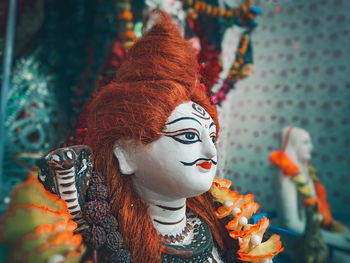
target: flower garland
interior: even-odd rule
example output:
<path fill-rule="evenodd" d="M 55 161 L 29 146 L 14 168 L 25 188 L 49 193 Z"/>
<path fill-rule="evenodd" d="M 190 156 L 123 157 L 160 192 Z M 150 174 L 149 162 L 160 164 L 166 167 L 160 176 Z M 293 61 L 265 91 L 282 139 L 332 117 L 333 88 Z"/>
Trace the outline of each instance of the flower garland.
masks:
<path fill-rule="evenodd" d="M 263 236 L 269 225 L 269 220 L 264 217 L 256 224 L 249 224 L 248 221 L 260 206 L 254 202 L 254 196 L 251 194 L 243 195 L 239 195 L 238 192 L 230 190 L 231 181 L 225 179 L 221 180 L 215 177 L 212 186 L 209 191 L 215 200 L 222 204 L 215 213 L 217 218 L 222 218 L 230 216 L 235 218 L 227 223 L 226 227 L 231 237 L 239 240 L 240 249 L 238 251 L 239 259 L 248 262 L 256 263 L 263 259 L 271 259 L 276 255 L 284 250 L 281 244 L 280 237 L 277 235 L 272 235 L 268 240 L 263 242 Z"/>
<path fill-rule="evenodd" d="M 209 45 L 202 30 L 198 20 L 198 16 L 189 11 L 188 14 L 187 21 L 191 29 L 200 39 L 202 48 L 198 58 L 200 66 L 200 75 L 204 78 L 200 80 L 205 83 L 206 88 L 204 88 L 210 98 L 211 102 L 215 105 L 220 105 L 226 98 L 227 93 L 234 88 L 236 82 L 249 76 L 252 72 L 253 54 L 251 37 L 251 33 L 257 25 L 255 18 L 261 12 L 259 8 L 253 7 L 249 0 L 243 4 L 244 8 L 239 7 L 235 10 L 245 10 L 245 12 L 232 12 L 236 15 L 232 15 L 231 19 L 232 23 L 240 27 L 244 27 L 248 28 L 242 35 L 236 53 L 236 57 L 222 86 L 216 93 L 211 92 L 213 85 L 217 83 L 221 67 L 219 63 L 219 53 L 213 45 Z"/>
<path fill-rule="evenodd" d="M 323 226 L 327 229 L 332 229 L 338 232 L 343 232 L 344 230 L 340 223 L 334 220 L 331 213 L 330 207 L 327 201 L 326 189 L 319 179 L 316 175 L 316 170 L 310 165 L 308 165 L 308 171 L 311 178 L 317 195 L 313 196 L 311 190 L 311 186 L 309 185 L 307 177 L 302 173 L 300 172 L 300 168 L 296 165 L 284 151 L 285 150 L 276 150 L 271 153 L 269 157 L 270 162 L 275 165 L 281 168 L 284 175 L 290 178 L 295 185 L 298 192 L 302 198 L 304 206 L 315 206 L 317 205 L 319 213 L 323 215 Z"/>
<path fill-rule="evenodd" d="M 115 13 L 112 13 L 116 16 L 115 25 L 117 29 L 117 33 L 114 37 L 114 39 L 107 56 L 105 57 L 104 66 L 100 71 L 100 79 L 99 86 L 103 86 L 109 83 L 113 78 L 120 66 L 124 59 L 128 49 L 132 46 L 136 38 L 134 30 L 133 18 L 133 14 L 131 11 L 131 5 L 130 0 L 114 0 L 113 6 L 114 6 Z"/>
<path fill-rule="evenodd" d="M 305 205 L 315 205 L 317 202 L 317 197 L 315 196 L 313 197 L 311 193 L 311 188 L 308 183 L 308 181 L 304 174 L 300 173 L 300 169 L 289 157 L 283 150 L 281 151 L 278 150 L 271 153 L 269 157 L 270 162 L 275 165 L 281 168 L 284 175 L 291 178 L 291 179 L 295 184 L 298 192 L 302 197 Z"/>
<path fill-rule="evenodd" d="M 211 93 L 210 98 L 211 102 L 216 105 L 219 104 L 226 99 L 226 96 L 229 91 L 235 87 L 235 83 L 239 80 L 243 79 L 251 75 L 253 66 L 252 65 L 253 61 L 252 50 L 252 46 L 251 41 L 250 32 L 246 32 L 242 34 L 237 51 L 236 52 L 236 57 L 222 86 L 217 93 Z"/>
<path fill-rule="evenodd" d="M 199 21 L 188 16 L 186 20 L 189 26 L 195 35 L 199 38 L 200 42 L 200 46 L 201 46 L 199 54 L 197 56 L 199 67 L 200 82 L 205 84 L 204 90 L 209 93 L 211 90 L 214 84 L 218 82 L 220 72 L 222 68 L 219 62 L 219 53 L 215 46 L 208 43 Z"/>
<path fill-rule="evenodd" d="M 131 5 L 130 0 L 119 0 L 115 1 L 115 8 L 118 14 L 117 19 L 117 25 L 119 29 L 120 33 L 120 37 L 122 44 L 123 48 L 127 50 L 128 49 L 132 46 L 136 38 L 135 34 L 133 30 L 134 25 L 133 24 L 133 15 L 131 11 Z"/>
<path fill-rule="evenodd" d="M 242 4 L 236 8 L 230 9 L 226 9 L 213 5 L 208 4 L 204 1 L 192 0 L 184 0 L 184 6 L 192 16 L 196 16 L 199 14 L 219 18 L 231 19 L 232 18 L 241 16 L 249 12 L 249 10 L 253 3 L 253 0 L 247 0 Z"/>

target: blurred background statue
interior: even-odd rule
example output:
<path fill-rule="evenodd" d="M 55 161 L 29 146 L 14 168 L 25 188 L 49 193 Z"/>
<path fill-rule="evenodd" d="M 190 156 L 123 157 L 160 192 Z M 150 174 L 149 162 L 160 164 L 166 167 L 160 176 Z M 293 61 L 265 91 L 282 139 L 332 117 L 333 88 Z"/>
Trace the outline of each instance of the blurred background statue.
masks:
<path fill-rule="evenodd" d="M 301 234 L 317 235 L 318 230 L 314 225 L 318 225 L 316 218 L 312 211 L 317 212 L 320 223 L 320 233 L 325 242 L 329 245 L 345 249 L 350 249 L 350 243 L 347 237 L 349 232 L 344 225 L 333 218 L 330 207 L 327 201 L 326 190 L 316 175 L 316 171 L 310 164 L 311 155 L 313 147 L 309 133 L 301 128 L 293 127 L 285 127 L 282 132 L 282 138 L 281 149 L 271 153 L 270 158 L 271 162 L 280 168 L 275 177 L 274 186 L 277 203 L 279 225 L 283 227 Z M 309 213 L 305 212 L 311 207 L 317 207 L 317 210 L 310 208 Z M 320 250 L 327 249 L 320 245 Z M 313 262 L 321 262 L 319 261 L 310 261 Z M 306 242 L 307 238 L 303 241 Z"/>

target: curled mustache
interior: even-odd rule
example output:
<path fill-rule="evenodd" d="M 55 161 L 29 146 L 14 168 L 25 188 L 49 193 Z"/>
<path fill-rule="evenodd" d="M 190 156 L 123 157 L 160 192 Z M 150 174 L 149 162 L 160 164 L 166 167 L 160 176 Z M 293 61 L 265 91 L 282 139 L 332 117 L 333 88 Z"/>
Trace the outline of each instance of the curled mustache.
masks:
<path fill-rule="evenodd" d="M 204 158 L 198 158 L 198 159 L 190 163 L 185 163 L 187 162 L 180 161 L 183 165 L 187 166 L 191 166 L 195 165 L 198 161 L 209 161 L 213 163 L 215 165 L 218 163 L 214 161 L 215 160 Z"/>

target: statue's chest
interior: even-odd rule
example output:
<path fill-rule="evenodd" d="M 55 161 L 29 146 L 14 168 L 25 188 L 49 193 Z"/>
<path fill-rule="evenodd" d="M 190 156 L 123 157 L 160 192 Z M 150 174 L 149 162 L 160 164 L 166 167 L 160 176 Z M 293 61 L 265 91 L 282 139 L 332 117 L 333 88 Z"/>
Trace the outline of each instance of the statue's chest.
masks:
<path fill-rule="evenodd" d="M 179 263 L 183 262 L 200 263 L 222 263 L 221 256 L 216 246 L 209 226 L 201 219 L 197 216 L 192 213 L 188 213 L 186 226 L 184 230 L 180 235 L 174 236 L 164 236 L 164 246 L 163 263 Z"/>

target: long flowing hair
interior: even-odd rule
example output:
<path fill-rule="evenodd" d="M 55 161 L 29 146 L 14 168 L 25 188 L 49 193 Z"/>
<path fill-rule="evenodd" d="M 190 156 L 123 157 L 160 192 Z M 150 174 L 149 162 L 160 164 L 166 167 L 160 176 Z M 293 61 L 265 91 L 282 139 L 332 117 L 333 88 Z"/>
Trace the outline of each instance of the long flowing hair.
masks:
<path fill-rule="evenodd" d="M 92 102 L 88 122 L 88 130 L 84 142 L 92 148 L 95 158 L 95 169 L 106 176 L 112 212 L 119 221 L 121 231 L 123 235 L 125 248 L 131 251 L 134 262 L 161 262 L 162 245 L 159 234 L 153 226 L 147 210 L 147 206 L 133 189 L 130 176 L 120 174 L 118 162 L 112 151 L 116 142 L 121 139 L 130 139 L 140 143 L 147 144 L 159 139 L 169 116 L 176 106 L 184 102 L 192 101 L 202 106 L 212 117 L 218 130 L 219 128 L 216 109 L 211 105 L 207 96 L 204 91 L 197 87 L 197 71 L 198 65 L 193 51 L 189 43 L 181 37 L 178 30 L 167 15 L 158 10 L 157 15 L 160 22 L 153 26 L 148 33 L 137 41 L 129 51 L 126 58 L 114 80 L 106 86 L 101 88 Z M 188 208 L 199 215 L 209 224 L 216 242 L 223 250 L 227 250 L 228 239 L 227 232 L 223 226 L 215 217 L 213 199 L 206 193 L 197 197 L 187 199 Z"/>

